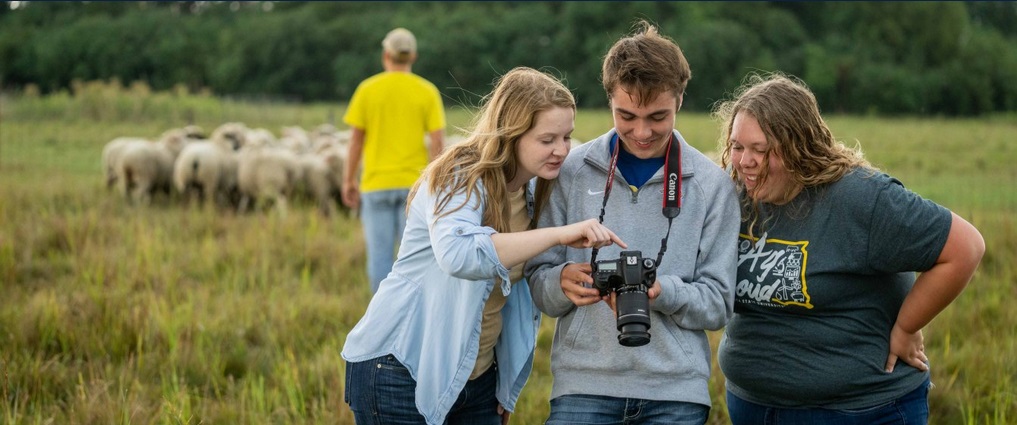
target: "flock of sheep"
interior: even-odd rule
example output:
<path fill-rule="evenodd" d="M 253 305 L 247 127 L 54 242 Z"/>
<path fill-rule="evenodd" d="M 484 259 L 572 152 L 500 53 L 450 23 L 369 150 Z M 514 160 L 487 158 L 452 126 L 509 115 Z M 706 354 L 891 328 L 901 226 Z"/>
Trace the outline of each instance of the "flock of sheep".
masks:
<path fill-rule="evenodd" d="M 239 213 L 272 205 L 282 215 L 286 215 L 289 198 L 302 193 L 314 200 L 323 215 L 329 216 L 342 207 L 340 191 L 348 151 L 349 131 L 340 131 L 330 124 L 324 124 L 309 132 L 299 127 L 284 127 L 278 139 L 272 132 L 262 128 L 252 129 L 241 123 L 231 122 L 217 127 L 207 139 L 200 128 L 192 126 L 168 130 L 157 140 L 129 137 L 121 137 L 108 142 L 101 153 L 107 188 L 116 188 L 130 203 L 149 204 L 153 195 L 177 193 L 182 195 L 186 203 L 210 203 L 221 208 L 236 208 Z"/>

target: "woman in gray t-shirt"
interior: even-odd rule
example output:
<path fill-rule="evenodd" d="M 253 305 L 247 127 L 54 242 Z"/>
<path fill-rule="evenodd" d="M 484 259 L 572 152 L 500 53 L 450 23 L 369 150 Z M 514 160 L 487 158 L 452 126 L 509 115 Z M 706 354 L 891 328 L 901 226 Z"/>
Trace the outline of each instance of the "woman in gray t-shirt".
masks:
<path fill-rule="evenodd" d="M 985 250 L 981 235 L 971 224 L 950 211 L 908 190 L 897 180 L 873 168 L 860 153 L 836 141 L 821 116 L 814 96 L 803 83 L 781 75 L 754 76 L 735 99 L 721 104 L 716 114 L 724 121 L 722 166 L 730 170 L 743 205 L 738 264 L 735 316 L 727 326 L 719 350 L 719 364 L 726 377 L 728 409 L 733 423 L 809 424 L 814 423 L 865 424 L 874 423 L 923 424 L 928 421 L 929 360 L 925 354 L 921 329 L 951 302 L 967 285 Z"/>

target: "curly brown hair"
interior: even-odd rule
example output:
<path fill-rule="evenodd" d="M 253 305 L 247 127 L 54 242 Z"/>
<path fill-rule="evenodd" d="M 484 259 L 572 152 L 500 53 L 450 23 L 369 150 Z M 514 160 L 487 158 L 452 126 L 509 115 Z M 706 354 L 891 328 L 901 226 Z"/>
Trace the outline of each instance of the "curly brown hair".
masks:
<path fill-rule="evenodd" d="M 874 167 L 865 159 L 859 147 L 849 147 L 836 139 L 821 115 L 816 98 L 804 82 L 780 73 L 750 74 L 743 85 L 736 91 L 733 99 L 718 104 L 713 113 L 715 118 L 723 124 L 719 144 L 721 166 L 729 171 L 741 194 L 745 191 L 743 183 L 738 180 L 731 163 L 732 154 L 730 136 L 735 116 L 743 112 L 755 117 L 767 138 L 768 152 L 765 156 L 759 185 L 766 181 L 770 152 L 780 157 L 792 181 L 779 203 L 789 202 L 801 189 L 819 186 L 836 181 L 853 169 L 863 167 L 875 171 Z M 743 220 L 751 223 L 750 230 L 759 222 L 759 204 L 746 196 L 742 196 Z"/>

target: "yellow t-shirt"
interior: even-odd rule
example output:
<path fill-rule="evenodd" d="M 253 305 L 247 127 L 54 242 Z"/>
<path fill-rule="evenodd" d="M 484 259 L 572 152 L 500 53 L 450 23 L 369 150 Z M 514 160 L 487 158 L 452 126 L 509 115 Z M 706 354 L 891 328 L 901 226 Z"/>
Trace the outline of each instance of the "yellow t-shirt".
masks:
<path fill-rule="evenodd" d="M 502 328 L 502 318 L 500 312 L 506 303 L 506 298 L 502 293 L 500 286 L 496 284 L 484 306 L 482 325 L 477 361 L 469 379 L 475 379 L 484 373 L 494 362 L 494 349 Z M 530 220 L 526 206 L 525 189 L 521 189 L 509 194 L 510 209 L 511 213 L 509 226 L 511 232 L 526 231 Z M 513 284 L 521 279 L 523 274 L 523 264 L 519 264 L 509 270 L 509 278 Z"/>
<path fill-rule="evenodd" d="M 359 189 L 364 192 L 411 187 L 428 163 L 428 154 L 424 141 L 425 134 L 445 128 L 446 123 L 444 110 L 439 91 L 433 84 L 418 75 L 406 72 L 384 72 L 364 80 L 355 90 L 343 119 L 346 125 L 364 130 L 363 169 Z"/>

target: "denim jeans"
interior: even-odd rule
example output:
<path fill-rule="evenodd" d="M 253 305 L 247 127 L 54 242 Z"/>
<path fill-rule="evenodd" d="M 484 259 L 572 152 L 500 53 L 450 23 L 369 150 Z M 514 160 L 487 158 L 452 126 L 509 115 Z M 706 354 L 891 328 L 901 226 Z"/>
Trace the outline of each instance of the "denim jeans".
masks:
<path fill-rule="evenodd" d="M 380 283 L 390 272 L 395 259 L 396 246 L 402 235 L 406 221 L 405 208 L 409 189 L 392 189 L 386 190 L 366 192 L 361 194 L 361 210 L 360 214 L 366 245 L 367 272 L 372 294 L 377 292 Z"/>
<path fill-rule="evenodd" d="M 415 404 L 415 382 L 406 368 L 391 355 L 381 357 L 361 362 L 348 362 L 346 368 L 345 399 L 353 412 L 357 425 L 422 425 L 426 423 Z M 476 379 L 468 381 L 448 414 L 444 423 L 448 425 L 501 425 L 501 416 L 497 414 L 498 402 L 495 395 L 497 382 L 496 366 L 492 366 L 489 370 Z"/>
<path fill-rule="evenodd" d="M 550 400 L 550 416 L 544 425 L 589 424 L 617 424 L 621 425 L 656 424 L 701 425 L 708 419 L 710 407 L 694 403 L 620 398 L 592 395 L 565 395 Z"/>
<path fill-rule="evenodd" d="M 869 408 L 845 410 L 822 409 L 820 408 L 804 409 L 780 408 L 761 405 L 747 401 L 727 391 L 727 402 L 729 415 L 733 425 L 804 425 L 813 424 L 836 425 L 906 425 L 927 424 L 929 415 L 928 396 L 930 382 L 928 379 L 916 389 L 898 399 Z"/>

